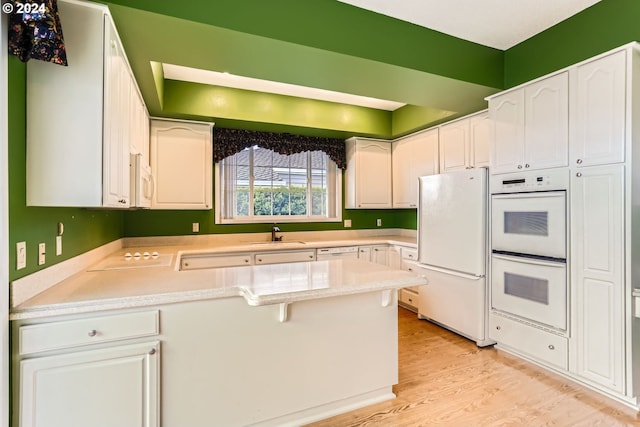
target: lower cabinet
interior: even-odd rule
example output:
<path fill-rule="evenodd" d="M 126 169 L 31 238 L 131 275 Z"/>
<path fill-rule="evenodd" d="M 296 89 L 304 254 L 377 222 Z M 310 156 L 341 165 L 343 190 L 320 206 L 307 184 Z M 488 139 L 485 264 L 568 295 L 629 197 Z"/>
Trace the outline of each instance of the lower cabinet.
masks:
<path fill-rule="evenodd" d="M 53 426 L 84 426 L 99 427 L 130 426 L 151 427 L 160 425 L 158 418 L 159 376 L 159 341 L 154 341 L 130 345 L 122 345 L 90 351 L 76 351 L 54 356 L 46 356 L 20 361 L 20 427 Z"/>
<path fill-rule="evenodd" d="M 159 333 L 159 315 L 157 310 L 140 312 L 128 312 L 105 316 L 74 316 L 65 320 L 40 319 L 31 325 L 28 321 L 18 321 L 13 324 L 13 340 L 14 356 L 12 385 L 13 389 L 13 427 L 83 426 L 102 427 L 126 426 L 139 427 L 156 427 L 160 425 L 160 342 L 156 337 Z"/>
<path fill-rule="evenodd" d="M 571 370 L 580 377 L 592 383 L 620 393 L 624 393 L 625 340 L 624 253 L 624 165 L 619 165 L 584 167 L 573 173 L 571 192 L 573 267 L 572 288 L 574 337 L 572 349 Z"/>

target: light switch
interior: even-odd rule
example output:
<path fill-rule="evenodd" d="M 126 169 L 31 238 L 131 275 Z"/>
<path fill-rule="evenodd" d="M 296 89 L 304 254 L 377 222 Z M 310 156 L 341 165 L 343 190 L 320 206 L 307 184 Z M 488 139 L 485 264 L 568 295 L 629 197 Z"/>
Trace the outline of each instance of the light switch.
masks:
<path fill-rule="evenodd" d="M 18 270 L 26 268 L 26 242 L 22 241 L 24 242 L 17 242 L 16 245 L 16 269 Z"/>
<path fill-rule="evenodd" d="M 45 258 L 46 248 L 45 243 L 40 243 L 38 247 L 38 265 L 42 265 L 45 264 L 46 256 Z"/>

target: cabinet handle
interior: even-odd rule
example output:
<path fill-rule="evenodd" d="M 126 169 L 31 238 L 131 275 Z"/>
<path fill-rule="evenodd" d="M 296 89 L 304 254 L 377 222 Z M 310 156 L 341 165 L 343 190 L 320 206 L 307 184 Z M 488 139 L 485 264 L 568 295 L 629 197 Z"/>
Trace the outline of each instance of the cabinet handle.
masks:
<path fill-rule="evenodd" d="M 188 267 L 189 265 L 189 263 L 188 262 L 184 262 L 183 265 L 184 267 Z"/>
<path fill-rule="evenodd" d="M 497 325 L 499 326 L 496 326 L 496 330 L 501 330 L 501 326 Z"/>
<path fill-rule="evenodd" d="M 583 160 L 581 159 L 577 159 L 576 162 L 578 164 L 582 164 Z"/>
<path fill-rule="evenodd" d="M 581 177 L 582 175 L 582 173 L 578 172 L 577 174 L 576 172 L 576 177 Z"/>
<path fill-rule="evenodd" d="M 411 268 L 406 269 L 410 272 L 413 272 L 413 269 Z"/>
<path fill-rule="evenodd" d="M 547 347 L 551 350 L 554 350 L 555 348 L 555 346 L 554 345 L 550 345 Z"/>
<path fill-rule="evenodd" d="M 517 167 L 518 169 L 522 169 L 522 165 L 518 165 Z"/>
<path fill-rule="evenodd" d="M 309 258 L 312 259 L 313 259 L 313 255 L 309 255 Z"/>
<path fill-rule="evenodd" d="M 525 168 L 529 168 L 530 166 L 530 164 L 525 164 Z"/>
<path fill-rule="evenodd" d="M 408 298 L 409 303 L 412 303 L 413 305 L 413 301 L 412 298 Z"/>
<path fill-rule="evenodd" d="M 157 349 L 153 348 L 148 352 L 149 355 L 153 355 L 156 354 L 156 350 Z"/>
<path fill-rule="evenodd" d="M 95 337 L 97 335 L 97 331 L 95 329 L 88 331 L 88 336 L 91 337 Z"/>
<path fill-rule="evenodd" d="M 262 259 L 259 259 L 256 261 L 261 262 L 262 262 Z"/>
<path fill-rule="evenodd" d="M 245 263 L 249 263 L 249 259 L 245 259 L 245 261 L 244 259 Z"/>
<path fill-rule="evenodd" d="M 126 200 L 125 199 L 121 199 L 117 201 L 122 204 L 126 204 Z"/>

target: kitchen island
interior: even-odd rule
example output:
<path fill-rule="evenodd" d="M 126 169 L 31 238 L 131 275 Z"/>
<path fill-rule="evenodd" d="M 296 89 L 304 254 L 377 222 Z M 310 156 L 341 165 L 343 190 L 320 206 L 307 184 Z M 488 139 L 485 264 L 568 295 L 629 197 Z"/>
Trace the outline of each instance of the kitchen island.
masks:
<path fill-rule="evenodd" d="M 298 425 L 394 397 L 392 386 L 398 382 L 396 288 L 427 283 L 422 277 L 360 260 L 337 260 L 184 271 L 169 266 L 140 269 L 85 272 L 75 275 L 13 309 L 14 387 L 14 425 L 35 426 L 38 420 L 60 419 L 55 425 L 115 425 L 124 422 L 123 406 L 137 425 L 175 427 L 226 425 Z M 131 349 L 134 354 L 124 358 L 133 361 L 127 369 L 113 371 L 123 357 L 113 359 L 114 347 Z M 47 381 L 63 381 L 67 387 L 47 389 Z M 78 391 L 71 380 L 79 371 Z M 91 390 L 87 390 L 87 376 L 94 379 Z M 71 412 L 85 418 L 67 418 Z"/>

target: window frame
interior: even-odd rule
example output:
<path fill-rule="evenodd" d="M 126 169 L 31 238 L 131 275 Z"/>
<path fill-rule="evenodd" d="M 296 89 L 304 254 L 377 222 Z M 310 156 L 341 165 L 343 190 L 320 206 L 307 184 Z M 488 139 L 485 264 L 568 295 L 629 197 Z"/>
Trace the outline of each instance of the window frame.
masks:
<path fill-rule="evenodd" d="M 223 191 L 222 186 L 224 180 L 222 176 L 222 168 L 220 164 L 223 161 L 214 163 L 214 214 L 215 224 L 249 224 L 272 223 L 315 223 L 342 222 L 343 190 L 342 180 L 343 178 L 343 171 L 329 157 L 328 159 L 335 169 L 335 187 L 333 191 L 335 199 L 335 217 L 314 215 L 300 216 L 279 215 L 238 217 L 230 218 L 224 218 L 222 207 L 222 195 Z M 312 186 L 310 168 L 307 166 L 307 184 Z"/>

